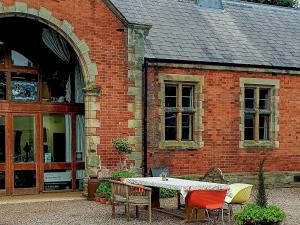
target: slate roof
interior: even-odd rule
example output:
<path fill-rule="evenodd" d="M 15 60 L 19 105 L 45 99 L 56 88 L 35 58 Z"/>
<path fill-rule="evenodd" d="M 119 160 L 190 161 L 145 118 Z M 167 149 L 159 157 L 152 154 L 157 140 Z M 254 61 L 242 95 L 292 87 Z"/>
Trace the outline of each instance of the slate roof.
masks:
<path fill-rule="evenodd" d="M 131 23 L 148 24 L 152 26 L 146 40 L 146 58 L 191 61 L 210 63 L 254 65 L 258 66 L 300 68 L 300 10 L 249 3 L 233 1 L 223 1 L 224 10 L 204 9 L 196 5 L 193 0 L 110 0 L 114 5 L 124 16 Z"/>

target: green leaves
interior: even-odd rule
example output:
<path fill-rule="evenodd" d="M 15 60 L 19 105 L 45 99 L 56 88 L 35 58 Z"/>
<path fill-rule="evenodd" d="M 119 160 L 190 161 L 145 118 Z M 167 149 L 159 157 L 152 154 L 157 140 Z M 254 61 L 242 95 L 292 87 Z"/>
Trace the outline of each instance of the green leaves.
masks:
<path fill-rule="evenodd" d="M 256 204 L 262 207 L 267 207 L 267 197 L 265 187 L 265 183 L 264 168 L 265 160 L 267 159 L 264 159 L 259 162 L 258 180 L 258 190 L 256 198 Z"/>
<path fill-rule="evenodd" d="M 133 150 L 131 145 L 129 144 L 127 139 L 125 138 L 116 138 L 112 139 L 112 144 L 114 148 L 121 153 L 121 152 L 126 153 L 127 153 L 127 154 L 132 152 L 132 150 Z"/>
<path fill-rule="evenodd" d="M 111 177 L 116 180 L 120 178 L 130 178 L 135 176 L 135 173 L 131 171 L 125 170 L 123 171 L 119 171 L 113 172 Z"/>
<path fill-rule="evenodd" d="M 284 211 L 275 206 L 261 207 L 255 204 L 249 204 L 244 207 L 242 211 L 238 212 L 234 217 L 236 225 L 245 225 L 264 224 L 271 224 L 281 222 L 285 219 L 285 215 Z"/>
<path fill-rule="evenodd" d="M 101 181 L 101 182 L 97 189 L 95 193 L 95 195 L 101 197 L 99 198 L 104 198 L 109 199 L 111 196 L 111 186 L 109 182 L 105 181 Z"/>
<path fill-rule="evenodd" d="M 297 7 L 298 3 L 297 0 L 246 0 L 246 1 L 258 3 L 274 5 L 288 7 Z"/>
<path fill-rule="evenodd" d="M 164 188 L 160 188 L 160 198 L 171 198 L 176 196 L 177 192 L 178 191 Z"/>

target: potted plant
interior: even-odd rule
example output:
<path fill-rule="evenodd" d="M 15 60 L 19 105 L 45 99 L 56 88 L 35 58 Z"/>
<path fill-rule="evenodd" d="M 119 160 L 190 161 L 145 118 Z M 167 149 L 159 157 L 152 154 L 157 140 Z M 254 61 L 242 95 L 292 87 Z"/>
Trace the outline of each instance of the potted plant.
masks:
<path fill-rule="evenodd" d="M 268 206 L 266 193 L 265 188 L 265 180 L 263 168 L 264 167 L 265 159 L 259 162 L 258 183 L 258 187 L 256 199 L 256 204 L 249 204 L 244 207 L 242 211 L 238 212 L 234 217 L 236 225 L 278 225 L 285 220 L 285 212 L 276 206 L 272 205 Z"/>
<path fill-rule="evenodd" d="M 135 173 L 129 170 L 125 170 L 121 171 L 117 171 L 112 173 L 112 179 L 122 181 L 120 182 L 124 182 L 126 178 L 130 178 L 135 176 Z"/>
<path fill-rule="evenodd" d="M 101 202 L 102 204 L 106 204 L 107 200 L 110 199 L 111 195 L 111 186 L 109 182 L 105 181 L 103 182 L 101 182 L 97 189 L 95 193 L 96 199 L 97 202 Z"/>
<path fill-rule="evenodd" d="M 112 143 L 113 147 L 117 150 L 119 154 L 120 166 L 120 170 L 122 170 L 127 169 L 125 165 L 125 169 L 124 166 L 122 162 L 122 153 L 129 154 L 133 151 L 132 146 L 131 146 L 126 138 L 114 138 L 113 140 L 112 138 Z"/>

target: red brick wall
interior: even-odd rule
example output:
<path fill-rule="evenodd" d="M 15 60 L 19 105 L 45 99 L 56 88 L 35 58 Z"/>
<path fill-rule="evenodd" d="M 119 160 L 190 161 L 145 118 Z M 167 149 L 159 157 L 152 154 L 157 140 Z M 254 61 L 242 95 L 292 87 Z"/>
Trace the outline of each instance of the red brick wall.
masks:
<path fill-rule="evenodd" d="M 267 156 L 266 166 L 265 168 L 267 172 L 287 171 L 300 171 L 300 165 L 300 119 L 300 76 L 269 74 L 260 74 L 241 72 L 210 71 L 206 70 L 186 69 L 158 68 L 150 67 L 148 71 L 148 148 L 148 168 L 155 166 L 169 166 L 171 174 L 204 174 L 211 166 L 218 166 L 225 172 L 252 172 L 257 171 L 257 162 L 265 156 Z M 158 129 L 158 124 L 160 120 L 158 113 L 159 104 L 158 97 L 159 88 L 158 79 L 158 73 L 174 74 L 204 75 L 204 103 L 203 105 L 204 115 L 203 119 L 204 129 L 203 135 L 204 147 L 197 150 L 167 150 L 158 148 L 158 143 L 160 139 L 160 135 Z M 279 137 L 280 147 L 277 149 L 243 149 L 239 148 L 240 133 L 239 131 L 240 119 L 240 77 L 278 79 L 280 80 L 279 123 Z"/>
<path fill-rule="evenodd" d="M 128 119 L 134 119 L 134 115 L 128 112 L 127 107 L 128 102 L 133 101 L 133 98 L 127 95 L 128 91 L 127 52 L 127 29 L 124 33 L 116 30 L 124 27 L 118 18 L 113 14 L 101 0 L 21 0 L 30 7 L 37 9 L 43 7 L 51 11 L 53 16 L 60 20 L 67 20 L 74 28 L 74 33 L 81 39 L 85 40 L 90 50 L 89 53 L 92 62 L 96 63 L 99 75 L 95 79 L 101 90 L 101 93 L 97 100 L 101 103 L 101 108 L 97 115 L 100 120 L 101 126 L 97 131 L 95 135 L 99 135 L 101 143 L 98 147 L 97 153 L 101 155 L 102 166 L 112 169 L 116 167 L 116 164 L 119 160 L 117 152 L 112 148 L 111 139 L 115 137 L 125 137 L 134 135 L 134 129 L 128 129 Z M 2 0 L 4 6 L 8 6 L 12 5 L 16 2 L 12 0 Z"/>

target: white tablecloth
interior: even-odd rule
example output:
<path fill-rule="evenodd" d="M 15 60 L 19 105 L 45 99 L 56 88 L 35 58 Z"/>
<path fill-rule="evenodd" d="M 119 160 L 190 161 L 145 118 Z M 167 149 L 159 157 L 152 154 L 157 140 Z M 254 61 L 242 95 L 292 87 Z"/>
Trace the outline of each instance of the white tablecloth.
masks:
<path fill-rule="evenodd" d="M 176 190 L 180 192 L 184 198 L 185 198 L 189 190 L 189 189 L 200 190 L 212 190 L 229 189 L 229 185 L 216 183 L 206 182 L 187 180 L 182 179 L 168 178 L 164 181 L 161 177 L 142 177 L 140 178 L 127 178 L 126 181 L 127 183 L 134 184 L 142 185 L 152 187 L 164 188 Z"/>

